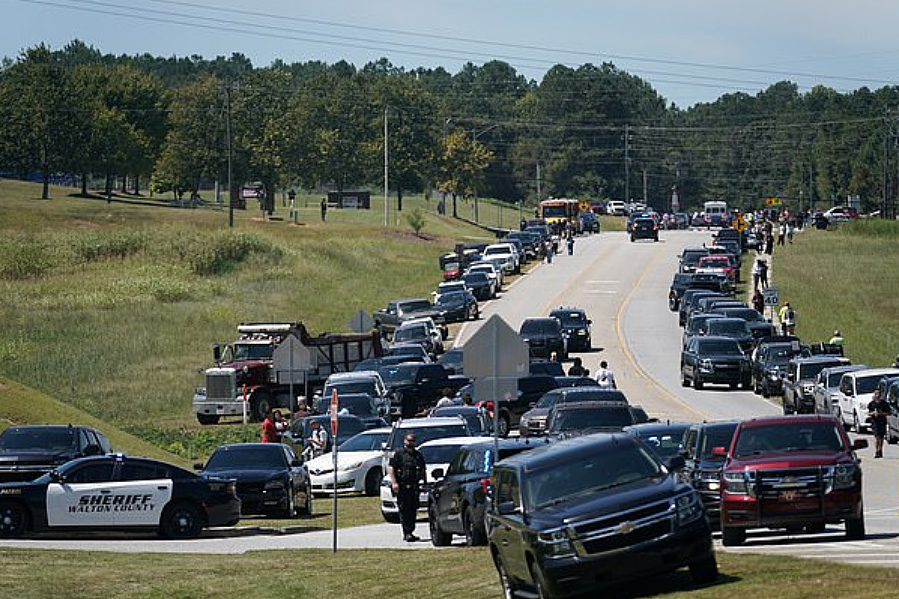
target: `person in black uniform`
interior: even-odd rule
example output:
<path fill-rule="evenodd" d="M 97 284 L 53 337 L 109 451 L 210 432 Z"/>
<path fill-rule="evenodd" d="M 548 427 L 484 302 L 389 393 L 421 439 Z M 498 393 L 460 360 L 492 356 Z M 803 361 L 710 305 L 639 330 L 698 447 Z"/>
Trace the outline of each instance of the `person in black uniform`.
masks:
<path fill-rule="evenodd" d="M 873 397 L 868 406 L 869 416 L 872 432 L 875 438 L 875 458 L 882 458 L 883 442 L 886 434 L 887 422 L 887 415 L 891 413 L 891 409 L 889 403 L 881 397 L 881 392 L 879 388 L 874 391 Z"/>
<path fill-rule="evenodd" d="M 426 465 L 424 458 L 415 446 L 416 438 L 414 434 L 410 433 L 404 437 L 404 446 L 395 452 L 388 463 L 388 474 L 394 495 L 396 496 L 400 520 L 405 541 L 411 542 L 420 540 L 414 533 L 419 505 L 420 481 L 424 478 Z"/>

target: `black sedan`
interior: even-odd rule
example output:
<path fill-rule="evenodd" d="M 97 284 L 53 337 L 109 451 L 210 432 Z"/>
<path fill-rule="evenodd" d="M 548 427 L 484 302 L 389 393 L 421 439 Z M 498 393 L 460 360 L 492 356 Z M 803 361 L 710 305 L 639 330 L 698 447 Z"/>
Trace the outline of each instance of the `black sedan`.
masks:
<path fill-rule="evenodd" d="M 201 470 L 201 476 L 233 479 L 237 480 L 237 491 L 242 503 L 242 514 L 264 514 L 270 517 L 294 518 L 300 512 L 309 516 L 312 512 L 312 497 L 310 476 L 291 446 L 275 443 L 226 444 L 216 449 L 205 466 L 198 464 L 194 467 Z"/>
<path fill-rule="evenodd" d="M 753 381 L 750 362 L 735 339 L 717 336 L 693 336 L 687 342 L 681 356 L 681 379 L 683 387 L 692 384 L 695 389 L 700 390 L 707 383 L 728 384 L 732 389 L 741 384 L 744 389 L 748 389 Z"/>
<path fill-rule="evenodd" d="M 0 484 L 0 538 L 19 537 L 32 532 L 55 531 L 87 531 L 126 530 L 155 531 L 168 538 L 196 538 L 204 527 L 234 526 L 240 519 L 241 507 L 234 480 L 221 477 L 203 477 L 173 465 L 152 459 L 127 457 L 120 454 L 77 458 L 31 481 Z"/>
<path fill-rule="evenodd" d="M 434 309 L 437 310 L 447 323 L 462 322 L 469 320 L 477 320 L 479 316 L 479 309 L 477 299 L 472 292 L 467 290 L 465 291 L 452 292 L 440 294 L 438 300 L 434 305 Z"/>
<path fill-rule="evenodd" d="M 461 278 L 474 296 L 480 301 L 485 301 L 493 298 L 493 286 L 487 274 L 483 272 L 471 272 L 464 274 Z"/>

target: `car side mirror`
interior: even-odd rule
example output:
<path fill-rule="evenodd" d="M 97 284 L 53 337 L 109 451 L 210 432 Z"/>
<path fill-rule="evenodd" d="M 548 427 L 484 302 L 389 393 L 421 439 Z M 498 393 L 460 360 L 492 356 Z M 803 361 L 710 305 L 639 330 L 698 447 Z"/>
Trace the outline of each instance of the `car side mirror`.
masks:
<path fill-rule="evenodd" d="M 677 472 L 684 469 L 686 461 L 683 455 L 675 455 L 670 458 L 667 463 L 667 467 L 670 472 Z"/>
<path fill-rule="evenodd" d="M 855 439 L 851 446 L 852 451 L 867 448 L 869 445 L 867 439 Z"/>
<path fill-rule="evenodd" d="M 506 501 L 498 503 L 497 510 L 500 515 L 511 515 L 516 514 L 520 512 L 519 508 L 516 507 L 513 501 Z"/>
<path fill-rule="evenodd" d="M 193 469 L 199 471 L 203 470 L 203 463 L 199 462 L 197 462 L 193 464 Z"/>
<path fill-rule="evenodd" d="M 726 457 L 727 453 L 726 448 L 724 447 L 714 447 L 712 450 L 712 456 L 717 457 L 722 457 L 720 458 Z"/>
<path fill-rule="evenodd" d="M 54 469 L 49 472 L 49 476 L 51 480 L 55 482 L 61 484 L 65 484 L 66 480 L 65 476 L 57 470 Z"/>
<path fill-rule="evenodd" d="M 380 447 L 382 451 L 386 451 L 388 450 L 388 446 L 387 442 L 382 442 Z"/>
<path fill-rule="evenodd" d="M 444 477 L 445 475 L 444 469 L 440 468 L 437 468 L 431 472 L 431 475 L 433 479 L 440 479 Z"/>

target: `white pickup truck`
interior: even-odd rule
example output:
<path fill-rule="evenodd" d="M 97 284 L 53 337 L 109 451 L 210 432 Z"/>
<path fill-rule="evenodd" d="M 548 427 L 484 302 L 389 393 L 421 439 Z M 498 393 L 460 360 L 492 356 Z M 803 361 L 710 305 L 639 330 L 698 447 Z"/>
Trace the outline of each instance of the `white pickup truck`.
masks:
<path fill-rule="evenodd" d="M 875 368 L 848 372 L 842 376 L 839 387 L 838 400 L 840 413 L 839 417 L 845 427 L 859 433 L 868 428 L 866 421 L 868 413 L 868 404 L 871 400 L 874 390 L 881 379 L 888 376 L 899 376 L 899 369 L 889 368 Z"/>

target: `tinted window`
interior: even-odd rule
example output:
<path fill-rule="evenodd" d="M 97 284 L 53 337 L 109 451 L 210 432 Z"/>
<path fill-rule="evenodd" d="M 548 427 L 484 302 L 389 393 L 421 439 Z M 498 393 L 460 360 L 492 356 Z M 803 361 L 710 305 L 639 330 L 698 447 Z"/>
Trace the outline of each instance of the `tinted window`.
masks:
<path fill-rule="evenodd" d="M 0 438 L 0 448 L 11 450 L 36 450 L 69 451 L 77 449 L 77 434 L 75 429 L 63 428 L 51 428 L 11 428 L 6 430 Z"/>
<path fill-rule="evenodd" d="M 599 409 L 588 409 L 560 410 L 554 414 L 548 427 L 551 432 L 563 432 L 584 430 L 594 428 L 621 428 L 634 423 L 633 415 L 626 405 L 621 407 L 611 407 Z"/>
<path fill-rule="evenodd" d="M 119 478 L 123 481 L 155 480 L 170 479 L 172 476 L 170 469 L 162 465 L 157 465 L 150 463 L 143 463 L 125 462 L 120 471 Z"/>
<path fill-rule="evenodd" d="M 358 434 L 350 438 L 339 446 L 339 451 L 351 451 L 355 452 L 362 451 L 375 451 L 381 449 L 381 444 L 385 442 L 389 433 L 385 431 L 381 433 Z"/>
<path fill-rule="evenodd" d="M 555 319 L 528 319 L 522 323 L 520 331 L 521 334 L 540 334 L 551 335 L 560 333 L 560 327 L 558 321 Z"/>
<path fill-rule="evenodd" d="M 706 354 L 733 355 L 738 355 L 742 353 L 738 343 L 736 341 L 728 340 L 702 340 L 697 344 L 699 353 Z"/>
<path fill-rule="evenodd" d="M 247 343 L 235 343 L 233 346 L 233 360 L 260 360 L 271 359 L 272 355 L 272 345 L 268 343 L 257 343 L 253 344 Z"/>
<path fill-rule="evenodd" d="M 733 426 L 725 428 L 717 427 L 707 429 L 702 439 L 702 445 L 697 453 L 701 459 L 706 459 L 711 458 L 714 447 L 722 447 L 729 449 L 737 425 L 735 423 Z"/>
<path fill-rule="evenodd" d="M 746 427 L 742 429 L 736 443 L 735 454 L 741 456 L 773 452 L 816 451 L 831 451 L 835 452 L 843 450 L 843 441 L 837 429 L 832 423 L 824 422 L 803 422 L 801 423 L 787 423 L 775 425 Z"/>
<path fill-rule="evenodd" d="M 450 463 L 456 455 L 459 450 L 459 445 L 435 445 L 431 446 L 425 446 L 418 448 L 425 460 L 426 464 Z"/>
<path fill-rule="evenodd" d="M 739 335 L 748 334 L 748 329 L 744 320 L 714 320 L 714 319 L 708 322 L 708 332 L 712 335 Z"/>
<path fill-rule="evenodd" d="M 88 483 L 98 483 L 107 482 L 112 479 L 112 463 L 106 462 L 88 464 L 71 470 L 66 473 L 66 482 L 75 484 Z"/>
<path fill-rule="evenodd" d="M 278 445 L 265 446 L 223 447 L 216 450 L 210 458 L 204 469 L 208 471 L 231 469 L 280 468 L 285 466 L 285 459 L 283 453 Z"/>
<path fill-rule="evenodd" d="M 856 379 L 856 392 L 859 394 L 865 394 L 872 393 L 881 379 L 883 375 L 874 375 L 876 376 L 858 377 Z"/>
<path fill-rule="evenodd" d="M 799 364 L 799 379 L 811 379 L 817 376 L 819 372 L 829 365 L 826 363 L 812 363 L 808 364 Z"/>
<path fill-rule="evenodd" d="M 532 472 L 527 479 L 525 491 L 526 499 L 529 508 L 539 508 L 569 500 L 578 496 L 601 491 L 610 488 L 664 475 L 658 461 L 643 447 L 629 443 L 616 446 L 605 447 L 595 455 L 585 458 L 557 464 L 550 468 Z"/>
<path fill-rule="evenodd" d="M 401 309 L 405 312 L 419 311 L 426 310 L 430 309 L 431 305 L 429 301 L 425 299 L 422 300 L 406 302 L 400 305 Z"/>
<path fill-rule="evenodd" d="M 395 450 L 399 448 L 402 444 L 402 438 L 409 433 L 415 434 L 417 443 L 419 446 L 430 440 L 460 436 L 471 436 L 466 424 L 460 422 L 457 424 L 452 424 L 436 426 L 409 427 L 396 430 L 390 449 Z"/>

